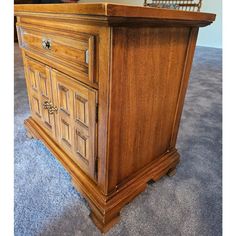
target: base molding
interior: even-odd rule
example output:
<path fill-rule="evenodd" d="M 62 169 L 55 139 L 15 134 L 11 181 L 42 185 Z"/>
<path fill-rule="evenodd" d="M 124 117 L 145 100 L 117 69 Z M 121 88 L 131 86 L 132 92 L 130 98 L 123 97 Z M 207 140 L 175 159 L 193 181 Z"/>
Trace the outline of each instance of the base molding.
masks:
<path fill-rule="evenodd" d="M 104 223 L 105 222 L 101 222 L 101 220 L 96 218 L 98 217 L 92 212 L 91 212 L 90 216 L 92 220 L 99 230 L 103 233 L 105 233 L 109 231 L 113 226 L 114 225 L 119 222 L 120 218 L 120 214 L 119 212 L 114 215 L 112 219 L 108 222 Z"/>
<path fill-rule="evenodd" d="M 91 217 L 96 226 L 104 233 L 108 231 L 111 227 L 119 221 L 121 209 L 138 195 L 145 190 L 149 181 L 152 180 L 156 181 L 166 174 L 174 173 L 176 166 L 179 162 L 180 157 L 176 149 L 173 149 L 164 154 L 142 170 L 131 179 L 122 185 L 121 185 L 113 192 L 107 195 L 105 195 L 100 191 L 95 182 L 92 181 L 70 158 L 61 148 L 41 127 L 31 116 L 24 123 L 27 130 L 27 134 L 37 139 L 41 140 L 66 169 L 72 177 L 72 182 L 74 186 L 85 198 L 88 202 L 91 209 Z"/>

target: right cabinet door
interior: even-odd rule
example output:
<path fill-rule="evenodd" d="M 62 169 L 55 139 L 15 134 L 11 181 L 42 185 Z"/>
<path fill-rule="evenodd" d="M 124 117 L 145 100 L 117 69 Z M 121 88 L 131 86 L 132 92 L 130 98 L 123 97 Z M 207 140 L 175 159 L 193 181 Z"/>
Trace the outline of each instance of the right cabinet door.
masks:
<path fill-rule="evenodd" d="M 96 150 L 97 149 L 96 134 L 97 127 L 96 120 L 97 91 L 85 85 L 62 73 L 56 70 L 52 69 L 51 73 L 54 102 L 58 109 L 56 117 L 57 140 L 62 147 L 69 155 L 81 168 L 85 172 L 94 180 L 96 176 L 95 172 Z"/>

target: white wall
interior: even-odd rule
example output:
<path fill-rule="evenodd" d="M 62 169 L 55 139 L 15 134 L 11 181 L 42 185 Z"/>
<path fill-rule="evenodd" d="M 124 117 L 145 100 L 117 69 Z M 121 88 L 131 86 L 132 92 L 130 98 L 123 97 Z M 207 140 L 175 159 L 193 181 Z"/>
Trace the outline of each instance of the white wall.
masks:
<path fill-rule="evenodd" d="M 216 16 L 216 21 L 212 24 L 209 26 L 200 29 L 200 30 L 197 43 L 198 46 L 202 46 L 211 47 L 222 48 L 222 0 L 203 0 L 203 5 L 201 11 L 206 12 L 214 13 L 218 16 Z M 90 2 L 103 2 L 120 3 L 134 5 L 143 5 L 144 0 L 80 0 L 79 2 L 83 3 Z"/>
<path fill-rule="evenodd" d="M 211 47 L 222 48 L 222 1 L 220 0 L 203 0 L 203 6 L 201 10 L 201 11 L 215 13 L 216 15 L 216 20 L 209 26 L 200 29 L 198 38 L 197 45 Z"/>

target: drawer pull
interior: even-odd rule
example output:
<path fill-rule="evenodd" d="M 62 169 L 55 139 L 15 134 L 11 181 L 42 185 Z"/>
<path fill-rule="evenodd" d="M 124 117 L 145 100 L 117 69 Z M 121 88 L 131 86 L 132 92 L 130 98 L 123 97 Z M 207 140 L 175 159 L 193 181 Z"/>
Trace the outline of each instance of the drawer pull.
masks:
<path fill-rule="evenodd" d="M 46 109 L 48 109 L 52 106 L 54 105 L 50 102 L 49 101 L 45 101 L 43 104 L 43 108 Z"/>
<path fill-rule="evenodd" d="M 53 106 L 52 102 L 46 101 L 43 103 L 43 107 L 44 109 L 48 109 L 49 114 L 55 114 L 53 113 L 58 111 L 58 108 L 55 106 Z"/>
<path fill-rule="evenodd" d="M 86 64 L 89 64 L 89 51 L 90 50 L 86 49 L 85 54 L 85 60 Z"/>
<path fill-rule="evenodd" d="M 50 50 L 51 48 L 51 40 L 49 39 L 42 39 L 42 47 L 45 49 Z"/>
<path fill-rule="evenodd" d="M 58 108 L 55 106 L 53 106 L 48 109 L 49 113 L 50 114 L 54 114 L 55 111 L 57 114 Z"/>

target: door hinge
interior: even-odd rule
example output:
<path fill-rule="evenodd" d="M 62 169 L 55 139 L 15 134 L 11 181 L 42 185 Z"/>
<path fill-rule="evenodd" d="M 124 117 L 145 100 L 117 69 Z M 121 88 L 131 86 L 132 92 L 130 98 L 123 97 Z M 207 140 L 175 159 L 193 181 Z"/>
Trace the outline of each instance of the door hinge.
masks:
<path fill-rule="evenodd" d="M 98 122 L 98 104 L 96 104 L 96 122 Z"/>

